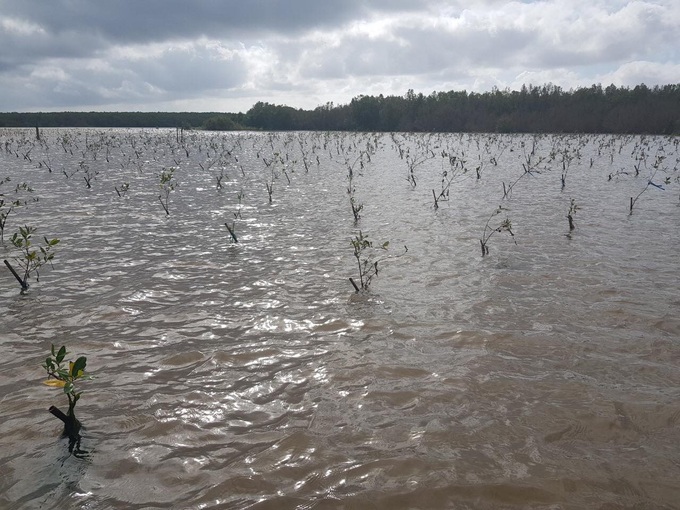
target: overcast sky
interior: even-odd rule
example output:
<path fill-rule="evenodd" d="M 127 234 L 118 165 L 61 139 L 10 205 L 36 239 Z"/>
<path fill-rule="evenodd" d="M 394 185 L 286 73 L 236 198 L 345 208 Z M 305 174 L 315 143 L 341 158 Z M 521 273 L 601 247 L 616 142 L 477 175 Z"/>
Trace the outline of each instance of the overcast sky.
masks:
<path fill-rule="evenodd" d="M 122 110 L 141 111 L 247 111 L 257 100 L 309 109 L 330 102 L 343 105 L 358 95 L 403 95 L 410 89 L 426 94 L 451 90 L 483 91 L 553 83 L 567 90 L 596 83 L 629 86 L 680 83 L 680 0 L 446 0 L 0 0 L 0 111 Z"/>

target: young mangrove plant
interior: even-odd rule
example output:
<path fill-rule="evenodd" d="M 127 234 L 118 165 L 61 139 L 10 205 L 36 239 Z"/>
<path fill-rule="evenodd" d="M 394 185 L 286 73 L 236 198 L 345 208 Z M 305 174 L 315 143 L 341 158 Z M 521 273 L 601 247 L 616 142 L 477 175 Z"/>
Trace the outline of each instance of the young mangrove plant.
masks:
<path fill-rule="evenodd" d="M 129 183 L 127 182 L 123 182 L 120 187 L 120 190 L 118 187 L 114 187 L 114 188 L 117 193 L 119 197 L 123 197 L 129 190 Z"/>
<path fill-rule="evenodd" d="M 93 179 L 98 175 L 99 171 L 92 171 L 89 166 L 82 160 L 79 165 L 79 169 L 84 173 L 83 177 L 87 188 L 91 190 L 91 184 Z"/>
<path fill-rule="evenodd" d="M 242 209 L 243 201 L 245 194 L 244 190 L 242 187 L 237 194 L 238 207 L 237 210 L 234 214 L 235 219 L 241 219 L 242 217 L 241 211 Z"/>
<path fill-rule="evenodd" d="M 225 178 L 224 169 L 222 168 L 219 175 L 215 176 L 216 180 L 216 189 L 219 190 L 223 188 L 222 180 Z"/>
<path fill-rule="evenodd" d="M 390 257 L 389 256 L 380 258 L 376 255 L 379 250 L 387 251 L 389 246 L 389 241 L 385 241 L 377 248 L 375 248 L 372 241 L 361 231 L 350 240 L 353 250 L 353 255 L 356 260 L 357 264 L 359 279 L 359 285 L 351 276 L 349 280 L 356 292 L 367 291 L 373 278 L 378 276 L 380 262 L 388 258 L 392 258 L 404 255 L 409 249 L 404 245 L 404 252 L 398 255 Z"/>
<path fill-rule="evenodd" d="M 510 219 L 506 217 L 507 218 L 494 227 L 490 225 L 492 219 L 506 209 L 501 206 L 499 206 L 490 216 L 485 225 L 480 242 L 483 257 L 489 253 L 488 242 L 494 233 L 507 231 L 514 240 L 514 234 L 512 230 L 512 225 Z"/>
<path fill-rule="evenodd" d="M 32 240 L 33 235 L 37 229 L 31 226 L 20 227 L 19 231 L 14 233 L 11 239 L 11 242 L 15 248 L 19 250 L 20 255 L 13 257 L 23 275 L 20 275 L 8 261 L 4 260 L 5 264 L 20 284 L 22 291 L 27 291 L 29 287 L 28 281 L 31 273 L 35 272 L 36 276 L 36 281 L 39 281 L 39 271 L 42 266 L 49 263 L 51 265 L 55 254 L 52 249 L 59 243 L 59 239 L 56 238 L 49 240 L 44 236 L 44 245 L 36 248 Z"/>
<path fill-rule="evenodd" d="M 224 223 L 231 237 L 231 239 L 234 243 L 238 243 L 239 242 L 237 237 L 235 233 L 235 220 L 231 226 L 226 222 Z"/>
<path fill-rule="evenodd" d="M 68 399 L 68 410 L 66 414 L 54 405 L 49 408 L 49 412 L 61 420 L 64 424 L 64 434 L 73 439 L 78 438 L 81 425 L 75 414 L 75 407 L 81 396 L 81 392 L 76 390 L 76 382 L 93 378 L 85 372 L 87 360 L 85 356 L 80 356 L 74 361 L 68 362 L 68 366 L 64 366 L 64 360 L 67 354 L 66 347 L 62 346 L 57 352 L 53 344 L 50 353 L 42 367 L 46 370 L 48 378 L 43 384 L 53 387 L 61 388 Z"/>
<path fill-rule="evenodd" d="M 654 171 L 650 177 L 649 177 L 645 186 L 636 197 L 630 197 L 629 215 L 632 215 L 634 206 L 637 201 L 643 193 L 645 193 L 650 186 L 653 186 L 664 191 L 665 189 L 663 185 L 654 183 L 653 181 L 659 168 L 661 164 L 665 158 L 665 156 L 658 156 L 653 166 Z M 664 184 L 670 184 L 670 178 L 667 178 L 664 182 Z M 636 177 L 638 174 L 638 170 L 636 167 Z"/>
<path fill-rule="evenodd" d="M 439 206 L 439 201 L 448 201 L 449 199 L 451 185 L 454 179 L 457 175 L 457 156 L 444 153 L 444 157 L 447 157 L 451 168 L 442 170 L 441 190 L 438 196 L 433 188 L 432 192 L 434 200 L 434 209 L 437 210 Z"/>
<path fill-rule="evenodd" d="M 563 191 L 566 185 L 566 180 L 570 165 L 574 157 L 565 149 L 562 153 L 562 157 L 561 164 L 562 162 L 561 184 L 561 188 Z"/>
<path fill-rule="evenodd" d="M 273 186 L 273 180 L 271 183 L 267 182 L 265 182 L 268 195 L 268 200 L 269 204 L 272 204 Z"/>
<path fill-rule="evenodd" d="M 169 199 L 170 193 L 176 190 L 179 186 L 174 176 L 175 168 L 172 167 L 168 169 L 163 168 L 159 176 L 159 186 L 161 190 L 161 194 L 158 198 L 162 205 L 165 211 L 167 216 L 169 216 Z"/>
<path fill-rule="evenodd" d="M 416 168 L 432 157 L 428 155 L 424 155 L 419 158 L 415 157 L 411 157 L 410 154 L 406 154 L 406 159 L 408 168 L 407 175 L 407 180 L 414 189 L 417 184 L 415 173 Z"/>
<path fill-rule="evenodd" d="M 537 173 L 541 173 L 538 169 L 538 164 L 542 163 L 543 157 L 539 158 L 538 162 L 533 161 L 533 151 L 531 153 L 525 156 L 525 161 L 522 165 L 523 169 L 523 173 L 514 181 L 506 187 L 505 181 L 502 183 L 503 187 L 503 199 L 510 198 L 512 190 L 517 183 L 523 178 L 527 176 L 533 176 Z"/>
<path fill-rule="evenodd" d="M 575 223 L 574 225 L 573 217 L 576 212 L 579 208 L 575 201 L 575 199 L 571 198 L 570 203 L 569 211 L 568 212 L 567 217 L 569 224 L 569 228 L 572 232 L 575 228 Z"/>
<path fill-rule="evenodd" d="M 23 191 L 28 192 L 33 192 L 33 190 L 27 183 L 23 183 L 16 186 L 14 190 L 15 195 L 12 197 L 6 195 L 0 192 L 0 242 L 4 242 L 4 232 L 8 216 L 19 207 L 24 206 L 28 204 L 28 200 L 22 197 L 18 194 Z M 5 179 L 0 181 L 0 186 L 11 181 L 7 176 Z"/>
<path fill-rule="evenodd" d="M 363 204 L 358 203 L 355 199 L 354 195 L 353 193 L 350 197 L 350 204 L 351 206 L 355 224 L 358 223 L 358 222 L 361 217 L 360 213 L 363 209 Z"/>
<path fill-rule="evenodd" d="M 348 181 L 347 192 L 348 194 L 353 195 L 355 189 L 354 180 L 356 175 L 361 175 L 361 173 L 356 171 L 355 167 L 358 162 L 361 170 L 364 168 L 363 157 L 363 153 L 361 153 L 350 166 L 349 161 L 346 157 L 345 161 L 348 171 L 347 177 Z"/>

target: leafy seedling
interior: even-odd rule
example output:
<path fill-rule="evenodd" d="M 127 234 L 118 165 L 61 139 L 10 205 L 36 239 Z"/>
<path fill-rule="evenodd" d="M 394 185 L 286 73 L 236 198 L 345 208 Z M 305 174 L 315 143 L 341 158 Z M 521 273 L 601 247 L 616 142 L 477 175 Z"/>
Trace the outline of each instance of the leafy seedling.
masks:
<path fill-rule="evenodd" d="M 379 263 L 386 259 L 404 255 L 409 249 L 404 245 L 404 252 L 399 255 L 388 257 L 377 257 L 378 250 L 387 251 L 389 246 L 389 241 L 386 241 L 378 247 L 374 247 L 373 242 L 360 230 L 356 237 L 349 239 L 353 248 L 353 255 L 356 260 L 357 264 L 359 279 L 359 286 L 351 276 L 349 279 L 356 292 L 367 291 L 373 278 L 378 276 L 379 268 Z"/>
<path fill-rule="evenodd" d="M 85 372 L 87 361 L 86 356 L 80 356 L 74 361 L 69 361 L 66 367 L 64 363 L 65 356 L 68 354 L 64 345 L 57 351 L 52 344 L 50 356 L 47 357 L 42 367 L 46 370 L 48 378 L 43 384 L 57 388 L 62 388 L 64 393 L 68 399 L 68 410 L 66 414 L 56 407 L 52 405 L 49 409 L 50 413 L 59 418 L 64 424 L 64 434 L 70 438 L 74 438 L 78 436 L 81 424 L 75 415 L 75 407 L 81 396 L 81 392 L 77 391 L 76 382 L 93 378 L 89 374 Z"/>
<path fill-rule="evenodd" d="M 489 253 L 488 242 L 494 233 L 506 231 L 512 236 L 514 240 L 514 234 L 512 230 L 512 224 L 510 219 L 506 217 L 506 219 L 494 227 L 490 225 L 492 219 L 506 209 L 501 206 L 499 206 L 491 215 L 487 221 L 480 240 L 482 255 L 483 257 Z"/>
<path fill-rule="evenodd" d="M 33 235 L 37 229 L 30 226 L 22 226 L 19 231 L 14 233 L 11 239 L 13 246 L 19 250 L 20 255 L 13 257 L 23 275 L 20 275 L 7 260 L 3 260 L 5 264 L 15 277 L 19 283 L 23 291 L 27 291 L 29 287 L 28 281 L 31 273 L 35 272 L 36 276 L 36 281 L 39 281 L 39 272 L 41 267 L 46 264 L 51 264 L 55 254 L 52 249 L 61 241 L 56 238 L 50 240 L 43 236 L 44 245 L 36 248 L 32 239 Z"/>
<path fill-rule="evenodd" d="M 170 193 L 176 190 L 179 186 L 174 176 L 174 173 L 176 169 L 171 167 L 171 168 L 162 170 L 159 176 L 159 186 L 161 190 L 161 194 L 158 198 L 162 205 L 165 211 L 167 216 L 169 216 L 169 199 Z"/>

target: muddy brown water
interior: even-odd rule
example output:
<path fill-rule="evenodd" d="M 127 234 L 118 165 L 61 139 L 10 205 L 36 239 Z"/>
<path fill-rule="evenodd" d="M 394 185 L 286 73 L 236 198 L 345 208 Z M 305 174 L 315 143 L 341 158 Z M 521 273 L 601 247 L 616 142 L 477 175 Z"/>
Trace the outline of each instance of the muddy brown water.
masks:
<path fill-rule="evenodd" d="M 24 295 L 8 270 L 0 270 L 0 507 L 9 509 L 284 508 L 496 509 L 501 508 L 680 508 L 680 192 L 677 137 L 299 133 L 185 133 L 182 143 L 174 130 L 43 130 L 37 143 L 34 130 L 0 130 L 0 178 L 12 177 L 0 190 L 10 197 L 19 182 L 31 184 L 34 201 L 9 215 L 1 258 L 14 255 L 7 237 L 21 224 L 37 226 L 39 235 L 61 238 L 54 263 Z M 46 411 L 51 404 L 66 408 L 65 395 L 43 385 L 42 363 L 52 343 L 86 357 L 96 378 L 82 383 L 78 414 L 85 427 L 78 455 L 70 454 L 58 421 Z M 382 261 L 369 293 L 355 294 L 347 277 L 358 277 L 349 239 L 360 229 L 378 244 L 390 240 L 388 255 L 407 254 Z M 489 225 L 510 218 L 514 237 L 499 231 L 489 239 L 489 254 L 482 258 L 479 241 L 488 218 L 500 204 L 504 209 Z M 159 171 L 175 166 L 179 189 L 171 193 L 168 217 L 159 202 Z M 353 167 L 355 200 L 364 206 L 355 226 L 348 195 L 348 165 Z M 442 191 L 442 180 L 450 181 L 449 198 L 435 210 L 432 189 Z M 566 217 L 572 197 L 578 205 L 571 234 Z M 631 216 L 628 205 L 653 176 L 654 183 L 638 198 Z M 224 222 L 233 223 L 239 243 L 231 243 Z M 129 190 L 120 198 L 114 188 L 128 182 Z M 412 164 L 417 186 L 406 180 Z M 508 198 L 502 190 L 517 180 Z M 265 185 L 273 183 L 272 204 Z"/>

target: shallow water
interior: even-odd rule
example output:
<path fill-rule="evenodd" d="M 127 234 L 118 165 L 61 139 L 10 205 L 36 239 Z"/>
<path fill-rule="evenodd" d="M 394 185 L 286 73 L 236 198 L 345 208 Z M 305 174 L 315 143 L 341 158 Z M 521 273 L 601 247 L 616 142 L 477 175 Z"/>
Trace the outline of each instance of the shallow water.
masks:
<path fill-rule="evenodd" d="M 9 197 L 17 183 L 28 182 L 39 199 L 9 215 L 1 258 L 12 258 L 9 236 L 23 223 L 39 227 L 37 235 L 61 238 L 53 268 L 45 268 L 24 295 L 8 270 L 0 270 L 0 345 L 3 352 L 0 391 L 0 508 L 489 508 L 680 508 L 680 293 L 680 212 L 677 138 L 589 136 L 520 136 L 306 133 L 186 133 L 182 144 L 173 130 L 44 130 L 39 144 L 32 130 L 0 130 L 0 177 L 12 177 L 0 190 Z M 78 415 L 84 425 L 79 456 L 70 455 L 58 421 L 45 410 L 51 405 L 66 407 L 65 395 L 44 385 L 41 365 L 52 343 L 86 357 L 96 379 L 82 383 Z M 367 293 L 355 294 L 347 278 L 359 279 L 349 240 L 360 229 L 377 244 L 390 240 L 389 254 Z M 489 254 L 482 258 L 479 239 L 489 218 L 499 205 L 507 209 L 491 219 L 492 228 L 508 217 L 515 237 L 499 231 L 488 240 Z M 168 217 L 158 200 L 160 170 L 175 167 L 179 189 L 170 194 Z M 347 191 L 347 165 L 354 165 L 355 200 L 364 206 L 355 225 Z M 435 209 L 432 190 L 441 191 L 442 171 L 451 181 L 448 200 Z M 629 200 L 643 190 L 651 176 L 666 190 L 648 186 L 629 215 Z M 579 207 L 571 233 L 566 219 L 571 197 Z M 224 223 L 234 224 L 239 243 L 232 243 Z M 560 186 L 564 158 L 570 159 L 564 189 Z M 522 170 L 533 146 L 532 173 Z M 407 179 L 410 161 L 414 165 L 415 187 Z M 271 204 L 265 184 L 274 184 Z M 508 198 L 502 190 L 516 181 Z M 116 194 L 125 181 L 130 191 Z M 87 189 L 85 168 L 93 177 Z"/>

